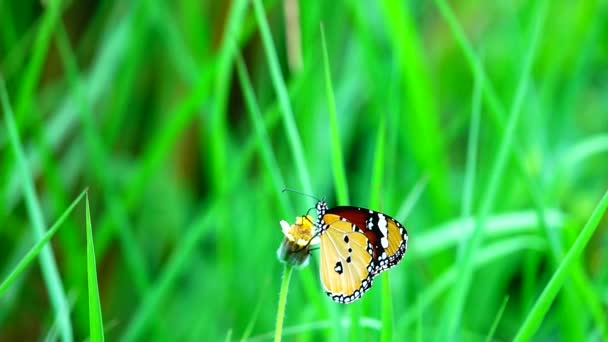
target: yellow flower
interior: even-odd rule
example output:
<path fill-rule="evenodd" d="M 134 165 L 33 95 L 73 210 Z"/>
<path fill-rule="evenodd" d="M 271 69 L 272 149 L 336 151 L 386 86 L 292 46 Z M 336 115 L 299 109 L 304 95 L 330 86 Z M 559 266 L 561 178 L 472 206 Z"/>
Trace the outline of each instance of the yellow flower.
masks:
<path fill-rule="evenodd" d="M 313 218 L 310 216 L 298 216 L 295 223 L 291 225 L 287 222 L 283 220 L 280 223 L 283 233 L 285 237 L 277 252 L 278 259 L 282 262 L 288 263 L 296 266 L 303 267 L 307 265 L 311 246 L 319 243 L 319 238 L 315 235 L 315 231 L 313 223 Z"/>

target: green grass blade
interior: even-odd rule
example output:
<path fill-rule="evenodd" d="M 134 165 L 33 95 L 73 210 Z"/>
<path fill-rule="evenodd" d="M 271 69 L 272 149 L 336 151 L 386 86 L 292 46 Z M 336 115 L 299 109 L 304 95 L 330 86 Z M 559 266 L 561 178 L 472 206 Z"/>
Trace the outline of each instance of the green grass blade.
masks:
<path fill-rule="evenodd" d="M 240 82 L 250 118 L 255 128 L 257 138 L 260 142 L 260 152 L 274 186 L 275 193 L 279 194 L 285 186 L 285 182 L 278 163 L 273 151 L 271 139 L 264 124 L 263 118 L 256 100 L 252 85 L 248 75 L 247 68 L 240 54 L 237 54 L 236 62 L 237 72 Z M 284 196 L 279 196 L 279 202 L 282 207 L 282 214 L 285 215 L 292 213 L 291 209 Z"/>
<path fill-rule="evenodd" d="M 87 244 L 87 267 L 88 289 L 89 312 L 90 328 L 90 338 L 92 342 L 104 342 L 103 322 L 98 285 L 96 266 L 95 253 L 93 240 L 92 227 L 90 213 L 89 201 L 87 195 L 86 200 L 86 222 Z"/>
<path fill-rule="evenodd" d="M 526 317 L 515 338 L 515 341 L 527 341 L 531 339 L 543 320 L 551 304 L 552 304 L 566 277 L 569 273 L 570 269 L 582 254 L 608 207 L 608 191 L 606 191 L 594 210 L 587 222 L 563 260 L 547 284 L 533 307 Z M 602 336 L 607 337 L 607 332 L 603 331 Z"/>
<path fill-rule="evenodd" d="M 214 219 L 219 206 L 218 201 L 199 214 L 190 227 L 188 227 L 182 239 L 177 243 L 178 249 L 176 249 L 164 268 L 158 280 L 154 282 L 153 287 L 145 294 L 141 304 L 134 314 L 129 324 L 120 338 L 119 341 L 133 341 L 138 340 L 143 333 L 151 317 L 158 308 L 162 301 L 167 295 L 174 285 L 177 278 L 183 271 L 192 253 Z"/>
<path fill-rule="evenodd" d="M 488 238 L 494 238 L 521 234 L 521 235 L 538 233 L 538 228 L 543 222 L 547 223 L 548 227 L 559 232 L 564 228 L 566 218 L 564 213 L 555 209 L 547 209 L 544 216 L 540 219 L 534 210 L 529 209 L 520 211 L 494 215 L 486 220 L 485 230 L 484 232 Z M 468 239 L 472 235 L 475 228 L 476 222 L 474 218 L 470 217 L 468 218 L 462 218 L 432 227 L 428 232 L 422 232 L 416 236 L 417 243 L 408 247 L 408 251 L 420 257 L 428 258 L 437 253 L 457 245 L 463 239 Z"/>
<path fill-rule="evenodd" d="M 562 170 L 574 171 L 574 167 L 583 164 L 586 160 L 599 154 L 608 152 L 608 134 L 599 134 L 594 136 L 588 137 L 577 143 L 572 145 L 564 154 L 562 158 L 560 158 L 559 165 Z"/>
<path fill-rule="evenodd" d="M 370 192 L 370 207 L 378 210 L 382 210 L 382 199 L 380 195 L 383 193 L 383 182 L 385 174 L 385 162 L 386 128 L 386 121 L 383 116 L 379 120 L 376 137 L 372 170 Z"/>
<path fill-rule="evenodd" d="M 109 155 L 97 126 L 91 105 L 87 99 L 75 56 L 70 45 L 68 36 L 64 26 L 60 24 L 57 30 L 57 45 L 64 64 L 72 91 L 80 113 L 87 150 L 87 154 L 94 173 L 94 181 L 102 184 L 104 198 L 110 214 L 118 232 L 127 264 L 130 268 L 130 273 L 138 291 L 143 293 L 149 286 L 150 278 L 146 271 L 145 260 L 132 231 L 122 198 L 113 192 L 108 190 L 113 188 L 112 180 L 109 174 L 105 169 L 105 165 L 110 165 L 113 161 L 107 156 Z"/>
<path fill-rule="evenodd" d="M 383 193 L 384 166 L 385 160 L 385 119 L 381 118 L 378 126 L 371 182 L 371 200 L 370 207 L 381 209 L 381 198 L 380 194 Z M 392 341 L 393 337 L 393 307 L 391 290 L 390 285 L 390 276 L 389 272 L 385 272 L 380 276 L 381 288 L 381 308 L 380 314 L 383 327 L 380 338 L 381 341 Z"/>
<path fill-rule="evenodd" d="M 457 42 L 460 46 L 464 54 L 464 56 L 471 67 L 472 71 L 476 78 L 480 78 L 484 80 L 488 80 L 487 74 L 482 64 L 480 59 L 475 52 L 472 45 L 466 37 L 465 33 L 454 12 L 445 0 L 435 0 L 437 6 L 448 25 Z M 490 82 L 484 81 L 483 94 L 491 112 L 496 116 L 494 118 L 501 123 L 503 123 L 505 111 L 503 106 L 495 90 Z"/>
<path fill-rule="evenodd" d="M 44 235 L 27 253 L 14 268 L 12 272 L 7 277 L 0 285 L 0 299 L 10 287 L 18 278 L 32 261 L 39 255 L 42 250 L 58 230 L 69 215 L 86 194 L 86 190 L 84 190 L 69 206 L 61 215 L 53 225 Z"/>
<path fill-rule="evenodd" d="M 274 186 L 274 193 L 279 196 L 277 198 L 282 208 L 282 213 L 280 216 L 285 217 L 293 213 L 292 209 L 285 196 L 281 196 L 281 191 L 285 186 L 284 180 L 276 157 L 274 154 L 270 137 L 254 95 L 253 88 L 249 79 L 246 67 L 241 55 L 237 55 L 236 63 L 237 71 L 243 91 L 249 114 L 254 124 L 257 138 L 259 142 L 262 157 L 271 176 L 270 177 Z M 304 286 L 308 298 L 322 298 L 319 293 L 316 281 L 312 279 L 311 272 L 307 269 L 299 272 L 304 282 L 311 286 Z M 324 311 L 318 300 L 313 300 L 319 313 Z"/>
<path fill-rule="evenodd" d="M 232 76 L 232 68 L 237 47 L 234 41 L 238 39 L 243 21 L 248 2 L 244 0 L 232 1 L 225 29 L 224 37 L 222 43 L 217 62 L 216 69 L 213 98 L 215 99 L 210 119 L 209 132 L 210 137 L 208 142 L 209 146 L 212 176 L 213 181 L 211 183 L 218 194 L 225 190 L 226 181 L 225 172 L 228 166 L 228 148 L 229 134 L 226 120 L 227 114 L 227 108 L 230 83 Z M 207 151 L 203 147 L 200 151 Z"/>
<path fill-rule="evenodd" d="M 475 73 L 475 80 L 473 98 L 473 106 L 469 131 L 468 138 L 466 161 L 466 168 L 464 180 L 463 195 L 461 214 L 462 217 L 467 217 L 471 215 L 473 207 L 473 202 L 474 188 L 476 176 L 477 160 L 479 137 L 479 129 L 480 123 L 482 95 L 484 79 L 482 73 Z"/>
<path fill-rule="evenodd" d="M 415 205 L 419 200 L 425 189 L 428 183 L 428 177 L 424 176 L 417 181 L 408 194 L 403 200 L 402 204 L 399 208 L 395 217 L 403 222 L 405 221 L 412 211 Z"/>
<path fill-rule="evenodd" d="M 337 197 L 337 204 L 342 205 L 350 205 L 348 188 L 341 144 L 339 128 L 332 82 L 331 77 L 331 73 L 324 28 L 321 23 L 320 27 L 323 57 L 326 95 L 328 104 L 330 131 L 330 135 L 332 168 Z"/>
<path fill-rule="evenodd" d="M 430 179 L 429 186 L 429 192 L 435 206 L 435 216 L 446 218 L 450 210 L 445 199 L 448 181 L 446 171 L 448 170 L 443 135 L 441 130 L 439 113 L 435 105 L 437 101 L 433 93 L 424 50 L 423 50 L 410 4 L 395 0 L 382 0 L 381 5 L 384 19 L 387 24 L 388 34 L 397 53 L 401 76 L 405 89 L 403 96 L 408 101 L 402 105 L 407 108 L 408 115 L 406 120 L 402 120 L 400 129 L 404 132 L 402 136 L 418 142 L 411 152 L 423 170 L 429 172 Z"/>
<path fill-rule="evenodd" d="M 16 157 L 18 166 L 22 177 L 22 186 L 29 215 L 32 222 L 32 228 L 36 238 L 43 239 L 45 235 L 46 231 L 41 205 L 35 190 L 32 176 L 19 135 L 5 86 L 4 80 L 0 78 L 0 94 L 3 110 L 5 114 L 5 123 L 9 138 L 10 144 Z M 70 312 L 67 299 L 59 273 L 54 255 L 50 246 L 44 245 L 40 252 L 40 260 L 43 276 L 53 308 L 59 320 L 59 328 L 61 337 L 65 341 L 73 341 L 72 326 L 69 313 Z"/>
<path fill-rule="evenodd" d="M 197 109 L 208 90 L 211 72 L 202 74 L 197 83 L 174 110 L 167 116 L 173 118 L 164 129 L 159 132 L 154 136 L 144 152 L 138 165 L 138 169 L 133 178 L 129 183 L 123 195 L 125 202 L 126 210 L 130 210 L 138 204 L 144 192 L 145 187 L 150 180 L 150 176 L 161 164 L 178 138 L 192 122 L 197 112 Z M 97 248 L 99 255 L 103 255 L 107 249 L 114 233 L 112 221 L 110 215 L 107 215 L 102 218 L 97 230 Z"/>
<path fill-rule="evenodd" d="M 504 129 L 506 116 L 505 111 L 495 89 L 489 79 L 480 59 L 475 52 L 471 42 L 467 39 L 463 28 L 459 23 L 454 12 L 450 7 L 445 0 L 436 0 L 436 4 L 442 15 L 446 21 L 453 35 L 464 54 L 464 56 L 476 78 L 482 78 L 484 81 L 483 93 L 485 101 L 489 107 L 489 111 L 497 126 Z M 527 164 L 524 158 L 525 154 L 520 146 L 520 142 L 514 142 L 512 157 L 515 157 L 516 165 L 524 179 L 524 183 L 528 190 L 531 194 L 537 211 L 540 218 L 544 217 L 543 211 L 545 206 L 543 197 L 546 192 L 541 189 L 537 180 L 533 179 L 527 167 Z M 559 242 L 559 237 L 552 232 L 546 229 L 545 225 L 540 225 L 545 231 L 547 237 L 550 242 L 552 256 L 556 263 L 562 258 L 563 254 L 562 248 Z M 586 284 L 575 274 L 575 286 L 577 286 L 577 290 L 585 290 L 580 286 Z M 587 304 L 594 308 L 598 306 L 599 300 L 596 298 L 591 298 Z M 598 310 L 591 310 L 595 313 Z M 601 322 L 601 318 L 596 321 Z M 570 82 L 573 84 L 577 82 Z"/>
<path fill-rule="evenodd" d="M 1 272 L 0 278 L 9 284 L 4 285 L 0 285 L 0 300 L 2 304 L 0 307 L 0 327 L 4 326 L 8 320 L 14 315 L 14 310 L 18 307 L 20 295 L 24 289 L 23 285 L 25 284 L 28 277 L 28 270 L 24 268 L 20 273 L 21 276 L 13 276 L 16 267 L 23 262 L 24 256 L 27 255 L 33 244 L 31 232 L 25 231 L 23 235 L 13 245 L 13 251 L 4 260 L 5 266 Z M 29 262 L 37 256 L 34 255 Z M 8 279 L 15 277 L 15 279 Z"/>
<path fill-rule="evenodd" d="M 299 132 L 295 122 L 293 112 L 290 103 L 288 94 L 277 57 L 276 50 L 272 38 L 262 2 L 259 0 L 253 0 L 253 5 L 263 44 L 270 71 L 272 81 L 274 89 L 278 97 L 283 117 L 283 122 L 288 138 L 289 145 L 295 162 L 295 167 L 299 176 L 299 180 L 304 192 L 310 194 L 314 194 L 308 166 L 305 159 L 304 152 Z"/>
<path fill-rule="evenodd" d="M 530 40 L 530 46 L 524 60 L 524 64 L 506 128 L 490 175 L 490 179 L 487 185 L 476 222 L 475 230 L 465 246 L 459 262 L 461 269 L 459 281 L 454 288 L 449 307 L 446 313 L 447 323 L 445 337 L 450 339 L 459 337 L 458 328 L 461 325 L 462 313 L 464 309 L 466 297 L 470 289 L 473 271 L 472 266 L 473 259 L 479 248 L 486 220 L 494 205 L 499 185 L 505 169 L 510 150 L 512 146 L 519 117 L 522 111 L 523 100 L 526 93 L 532 66 L 536 53 L 548 6 L 547 1 L 542 1 L 537 9 Z"/>
<path fill-rule="evenodd" d="M 474 259 L 474 267 L 479 268 L 484 267 L 494 262 L 499 262 L 507 257 L 512 256 L 527 250 L 537 251 L 541 252 L 547 249 L 546 243 L 542 238 L 531 236 L 523 236 L 521 237 L 516 237 L 495 243 L 481 249 Z M 440 297 L 442 293 L 446 292 L 453 287 L 457 283 L 459 275 L 459 267 L 455 264 L 446 271 L 441 274 L 423 291 L 418 295 L 416 301 L 403 315 L 399 325 L 399 329 L 409 329 L 409 326 L 417 320 L 417 312 L 426 310 L 432 303 Z"/>
<path fill-rule="evenodd" d="M 492 340 L 497 327 L 501 319 L 508 302 L 509 298 L 509 296 L 505 296 L 505 297 L 497 313 L 488 333 L 486 338 L 486 342 L 491 342 Z"/>
<path fill-rule="evenodd" d="M 244 342 L 248 340 L 255 326 L 255 325 L 259 318 L 259 316 L 266 298 L 269 287 L 267 285 L 264 289 L 264 294 L 260 295 L 257 303 L 255 307 L 251 313 L 251 316 L 249 321 L 245 327 L 241 336 L 239 339 L 240 342 Z"/>
<path fill-rule="evenodd" d="M 34 92 L 40 78 L 46 55 L 49 49 L 55 27 L 59 19 L 62 5 L 60 0 L 52 0 L 45 3 L 46 10 L 43 16 L 38 33 L 35 37 L 35 41 L 30 54 L 28 56 L 29 61 L 25 73 L 19 83 L 20 85 L 15 106 L 16 117 L 19 123 L 24 118 L 29 117 L 29 111 L 33 103 L 35 96 Z"/>

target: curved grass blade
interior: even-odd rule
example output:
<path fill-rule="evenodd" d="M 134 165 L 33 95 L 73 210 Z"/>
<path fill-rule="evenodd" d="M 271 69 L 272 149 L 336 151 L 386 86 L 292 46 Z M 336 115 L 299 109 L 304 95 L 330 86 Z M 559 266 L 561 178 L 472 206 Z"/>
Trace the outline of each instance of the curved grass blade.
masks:
<path fill-rule="evenodd" d="M 15 267 L 11 273 L 7 277 L 0 285 L 0 299 L 5 294 L 8 289 L 17 279 L 21 275 L 25 269 L 40 253 L 42 249 L 50 240 L 57 231 L 68 216 L 73 210 L 76 205 L 81 201 L 87 190 L 84 190 L 70 205 L 63 213 L 53 225 L 45 234 L 28 252 Z"/>
<path fill-rule="evenodd" d="M 88 195 L 86 197 L 86 223 L 87 257 L 87 267 L 88 289 L 89 311 L 90 335 L 91 342 L 104 342 L 103 323 L 100 301 L 96 268 L 96 264 L 94 247 Z"/>
<path fill-rule="evenodd" d="M 491 342 L 499 322 L 502 317 L 503 314 L 509 299 L 509 298 L 508 294 L 503 300 L 503 301 L 492 324 L 485 341 L 487 342 Z"/>
<path fill-rule="evenodd" d="M 303 147 L 298 128 L 297 128 L 284 79 L 282 75 L 275 48 L 272 38 L 268 22 L 266 18 L 263 5 L 260 0 L 252 0 L 256 19 L 259 28 L 261 37 L 270 71 L 272 82 L 280 103 L 284 126 L 288 139 L 289 144 L 295 163 L 300 183 L 305 192 L 310 194 L 313 193 L 312 188 L 312 184 L 309 169 L 305 160 Z"/>
<path fill-rule="evenodd" d="M 46 231 L 44 219 L 40 202 L 34 187 L 34 181 L 32 175 L 19 134 L 19 132 L 9 100 L 4 80 L 0 77 L 0 99 L 5 116 L 5 122 L 10 144 L 16 157 L 18 168 L 21 175 L 21 184 L 34 235 L 39 239 L 45 237 Z M 40 261 L 42 273 L 51 303 L 55 313 L 58 318 L 60 335 L 64 341 L 73 341 L 72 325 L 70 317 L 67 298 L 52 249 L 46 245 L 42 245 L 40 252 Z"/>
<path fill-rule="evenodd" d="M 526 318 L 515 338 L 515 341 L 526 341 L 530 340 L 542 322 L 550 306 L 553 302 L 572 266 L 578 260 L 596 229 L 608 206 L 608 191 L 606 191 L 572 246 L 555 272 Z M 602 331 L 603 336 L 606 337 L 607 331 Z"/>
<path fill-rule="evenodd" d="M 475 255 L 480 249 L 486 221 L 496 201 L 499 185 L 503 177 L 509 155 L 514 143 L 515 131 L 522 112 L 523 101 L 527 91 L 528 81 L 531 74 L 532 65 L 535 59 L 549 4 L 545 1 L 538 4 L 530 38 L 530 45 L 524 59 L 524 65 L 520 76 L 508 121 L 490 175 L 490 179 L 483 196 L 472 235 L 460 251 L 459 262 L 461 270 L 459 280 L 452 292 L 448 311 L 445 316 L 445 338 L 451 339 L 459 337 L 459 327 L 461 323 L 467 295 L 471 289 L 473 272 L 472 263 Z"/>

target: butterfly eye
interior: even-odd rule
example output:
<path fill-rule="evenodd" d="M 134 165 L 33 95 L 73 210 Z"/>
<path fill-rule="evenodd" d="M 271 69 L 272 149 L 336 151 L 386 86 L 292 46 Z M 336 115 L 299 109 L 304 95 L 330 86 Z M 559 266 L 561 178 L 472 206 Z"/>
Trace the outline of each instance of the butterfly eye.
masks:
<path fill-rule="evenodd" d="M 357 207 L 345 206 L 329 208 L 325 201 L 319 201 L 316 205 L 318 212 L 318 220 L 315 224 L 320 234 L 321 248 L 320 265 L 321 279 L 326 293 L 335 301 L 342 303 L 349 303 L 358 299 L 371 287 L 375 276 L 399 263 L 406 251 L 408 238 L 406 229 L 396 220 L 387 215 L 371 210 Z"/>

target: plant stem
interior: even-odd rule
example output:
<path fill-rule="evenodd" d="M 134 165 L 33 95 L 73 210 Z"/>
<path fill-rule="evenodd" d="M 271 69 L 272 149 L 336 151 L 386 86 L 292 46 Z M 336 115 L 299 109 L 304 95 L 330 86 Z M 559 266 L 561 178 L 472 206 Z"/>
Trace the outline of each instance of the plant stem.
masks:
<path fill-rule="evenodd" d="M 274 341 L 277 342 L 281 341 L 284 316 L 288 289 L 291 276 L 293 270 L 293 266 L 289 264 L 285 264 L 281 286 L 279 296 L 275 335 Z"/>

